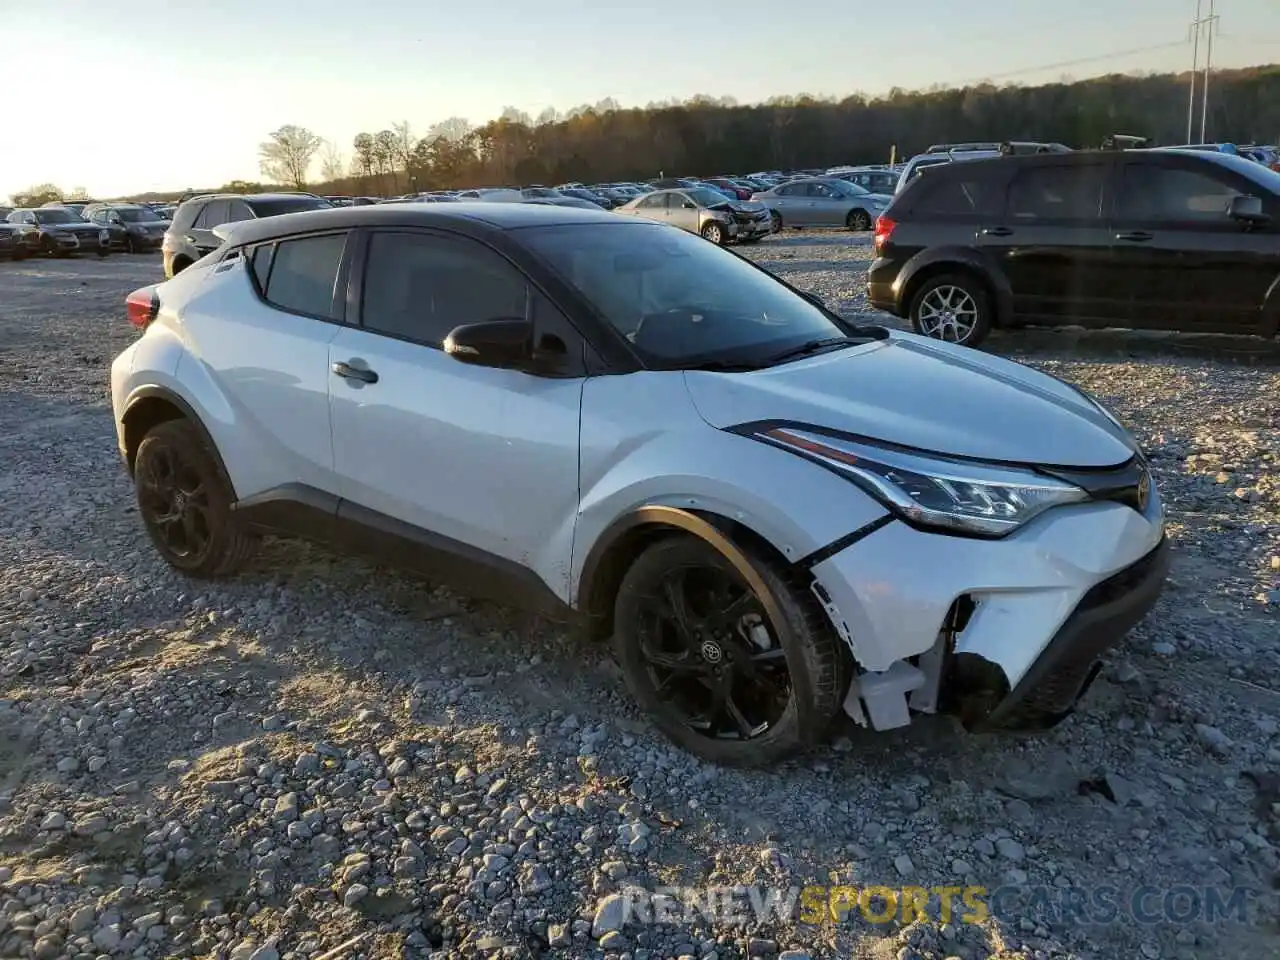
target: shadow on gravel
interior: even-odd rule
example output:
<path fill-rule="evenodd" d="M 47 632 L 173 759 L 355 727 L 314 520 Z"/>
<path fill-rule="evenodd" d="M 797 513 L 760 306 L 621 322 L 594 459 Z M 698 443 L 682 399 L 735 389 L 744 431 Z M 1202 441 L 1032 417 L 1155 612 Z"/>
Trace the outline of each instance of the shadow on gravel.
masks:
<path fill-rule="evenodd" d="M 1280 340 L 1267 340 L 1257 337 L 1122 330 L 1085 330 L 1077 328 L 1029 328 L 994 332 L 983 348 L 1014 360 L 1042 358 L 1045 354 L 1061 360 L 1107 360 L 1125 362 L 1136 360 L 1167 358 L 1202 360 L 1264 367 L 1280 366 Z"/>

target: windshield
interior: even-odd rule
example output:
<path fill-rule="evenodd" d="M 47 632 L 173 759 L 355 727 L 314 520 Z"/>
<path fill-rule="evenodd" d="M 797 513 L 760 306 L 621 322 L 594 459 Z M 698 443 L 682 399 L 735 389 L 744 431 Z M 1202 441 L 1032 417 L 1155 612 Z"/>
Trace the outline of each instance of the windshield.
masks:
<path fill-rule="evenodd" d="M 702 207 L 713 207 L 726 203 L 728 199 L 723 193 L 708 187 L 693 188 L 686 191 L 687 195 Z"/>
<path fill-rule="evenodd" d="M 298 197 L 281 197 L 266 199 L 248 198 L 246 201 L 258 217 L 266 217 L 280 215 L 289 213 L 330 208 L 334 205 L 320 197 L 296 196 Z"/>
<path fill-rule="evenodd" d="M 58 208 L 45 208 L 35 212 L 37 223 L 43 224 L 79 223 L 84 220 L 71 210 Z"/>
<path fill-rule="evenodd" d="M 523 192 L 524 196 L 529 197 L 556 197 L 561 195 L 560 191 L 550 188 L 526 188 Z"/>
<path fill-rule="evenodd" d="M 625 223 L 530 228 L 521 234 L 530 247 L 592 304 L 602 317 L 629 339 L 648 366 L 676 369 L 717 361 L 730 364 L 761 365 L 782 352 L 815 340 L 842 337 L 845 332 L 822 310 L 735 254 L 691 234 L 659 224 Z"/>
<path fill-rule="evenodd" d="M 121 220 L 127 223 L 152 222 L 159 220 L 159 215 L 151 209 L 123 207 L 115 209 Z"/>

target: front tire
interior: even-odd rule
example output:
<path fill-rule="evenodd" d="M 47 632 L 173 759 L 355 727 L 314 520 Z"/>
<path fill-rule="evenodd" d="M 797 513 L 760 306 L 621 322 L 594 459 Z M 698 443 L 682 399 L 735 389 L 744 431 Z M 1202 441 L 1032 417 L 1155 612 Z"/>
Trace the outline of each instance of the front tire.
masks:
<path fill-rule="evenodd" d="M 99 258 L 105 258 L 109 256 L 111 251 L 107 249 L 101 249 L 96 251 Z"/>
<path fill-rule="evenodd" d="M 989 295 L 981 283 L 970 274 L 957 273 L 940 275 L 929 279 L 916 291 L 910 302 L 909 315 L 913 329 L 918 334 L 975 348 L 987 338 L 992 326 L 992 308 Z"/>
<path fill-rule="evenodd" d="M 772 562 L 750 554 L 744 555 L 754 579 L 772 603 L 767 605 L 735 565 L 710 544 L 684 533 L 651 544 L 632 564 L 619 587 L 614 614 L 616 651 L 629 691 L 667 737 L 694 756 L 726 766 L 765 766 L 796 754 L 820 739 L 841 707 L 849 683 L 852 660 L 812 599 Z M 770 605 L 779 613 L 774 623 L 767 611 Z"/>
<path fill-rule="evenodd" d="M 234 496 L 198 429 L 188 420 L 170 420 L 153 427 L 141 441 L 134 462 L 134 479 L 139 511 L 151 540 L 165 561 L 178 570 L 193 577 L 208 578 L 227 576 L 241 567 L 257 542 L 237 521 L 230 509 Z"/>
<path fill-rule="evenodd" d="M 725 241 L 725 233 L 723 227 L 719 224 L 715 222 L 710 222 L 703 226 L 700 232 L 703 238 L 717 245 L 722 246 Z"/>
<path fill-rule="evenodd" d="M 775 210 L 771 210 L 770 215 L 772 228 L 772 232 L 776 234 L 781 232 L 783 228 L 783 222 L 781 214 Z"/>

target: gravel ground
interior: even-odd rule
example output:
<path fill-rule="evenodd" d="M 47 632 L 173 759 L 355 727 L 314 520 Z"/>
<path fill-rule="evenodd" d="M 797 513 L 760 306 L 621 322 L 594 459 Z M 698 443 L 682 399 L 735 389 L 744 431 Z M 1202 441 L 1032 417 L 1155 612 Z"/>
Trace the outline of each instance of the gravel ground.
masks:
<path fill-rule="evenodd" d="M 1280 358 L 1259 344 L 1032 331 L 993 337 L 991 346 L 1092 390 L 1134 427 L 1152 456 L 1177 549 L 1173 579 L 1155 612 L 1114 655 L 1082 711 L 1050 734 L 1029 739 L 964 736 L 940 719 L 884 736 L 843 728 L 825 748 L 767 773 L 718 771 L 666 745 L 627 699 L 609 652 L 536 620 L 296 542 L 271 541 L 248 573 L 216 586 L 185 580 L 161 564 L 145 538 L 115 448 L 105 389 L 109 359 L 133 337 L 123 318 L 123 294 L 160 276 L 156 257 L 0 263 L 0 803 L 0 956 L 289 958 L 482 957 L 775 958 L 1275 957 L 1280 816 L 1280 411 Z M 872 924 L 855 909 L 844 923 L 806 924 L 785 907 L 789 889 L 809 884 L 1009 887 L 1014 893 L 978 923 L 935 914 Z M 750 255 L 852 315 L 868 312 L 859 287 L 869 249 L 864 238 L 813 232 L 769 239 Z M 1190 898 L 1207 887 L 1250 890 L 1243 920 L 1211 918 Z M 1079 890 L 1120 910 L 1073 916 L 1057 907 Z M 700 890 L 704 911 L 674 910 L 665 886 Z M 771 888 L 785 908 L 761 918 L 751 908 Z M 1140 923 L 1125 912 L 1135 891 L 1148 893 Z"/>

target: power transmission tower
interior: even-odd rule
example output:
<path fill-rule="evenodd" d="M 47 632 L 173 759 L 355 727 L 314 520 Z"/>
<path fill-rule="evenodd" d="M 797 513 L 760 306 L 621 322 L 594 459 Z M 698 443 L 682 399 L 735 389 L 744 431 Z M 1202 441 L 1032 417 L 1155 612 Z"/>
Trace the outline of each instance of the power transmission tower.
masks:
<path fill-rule="evenodd" d="M 1188 115 L 1188 143 L 1191 139 L 1195 94 L 1195 78 L 1198 65 L 1198 54 L 1200 34 L 1203 27 L 1206 37 L 1206 52 L 1201 93 L 1200 143 L 1206 142 L 1207 134 L 1207 118 L 1209 98 L 1209 82 L 1212 63 L 1213 36 L 1217 29 L 1220 17 L 1216 14 L 1216 0 L 1208 0 L 1208 15 L 1202 15 L 1202 0 L 1197 0 L 1196 17 L 1192 23 L 1193 37 L 1193 64 L 1191 80 L 1191 91 Z"/>

